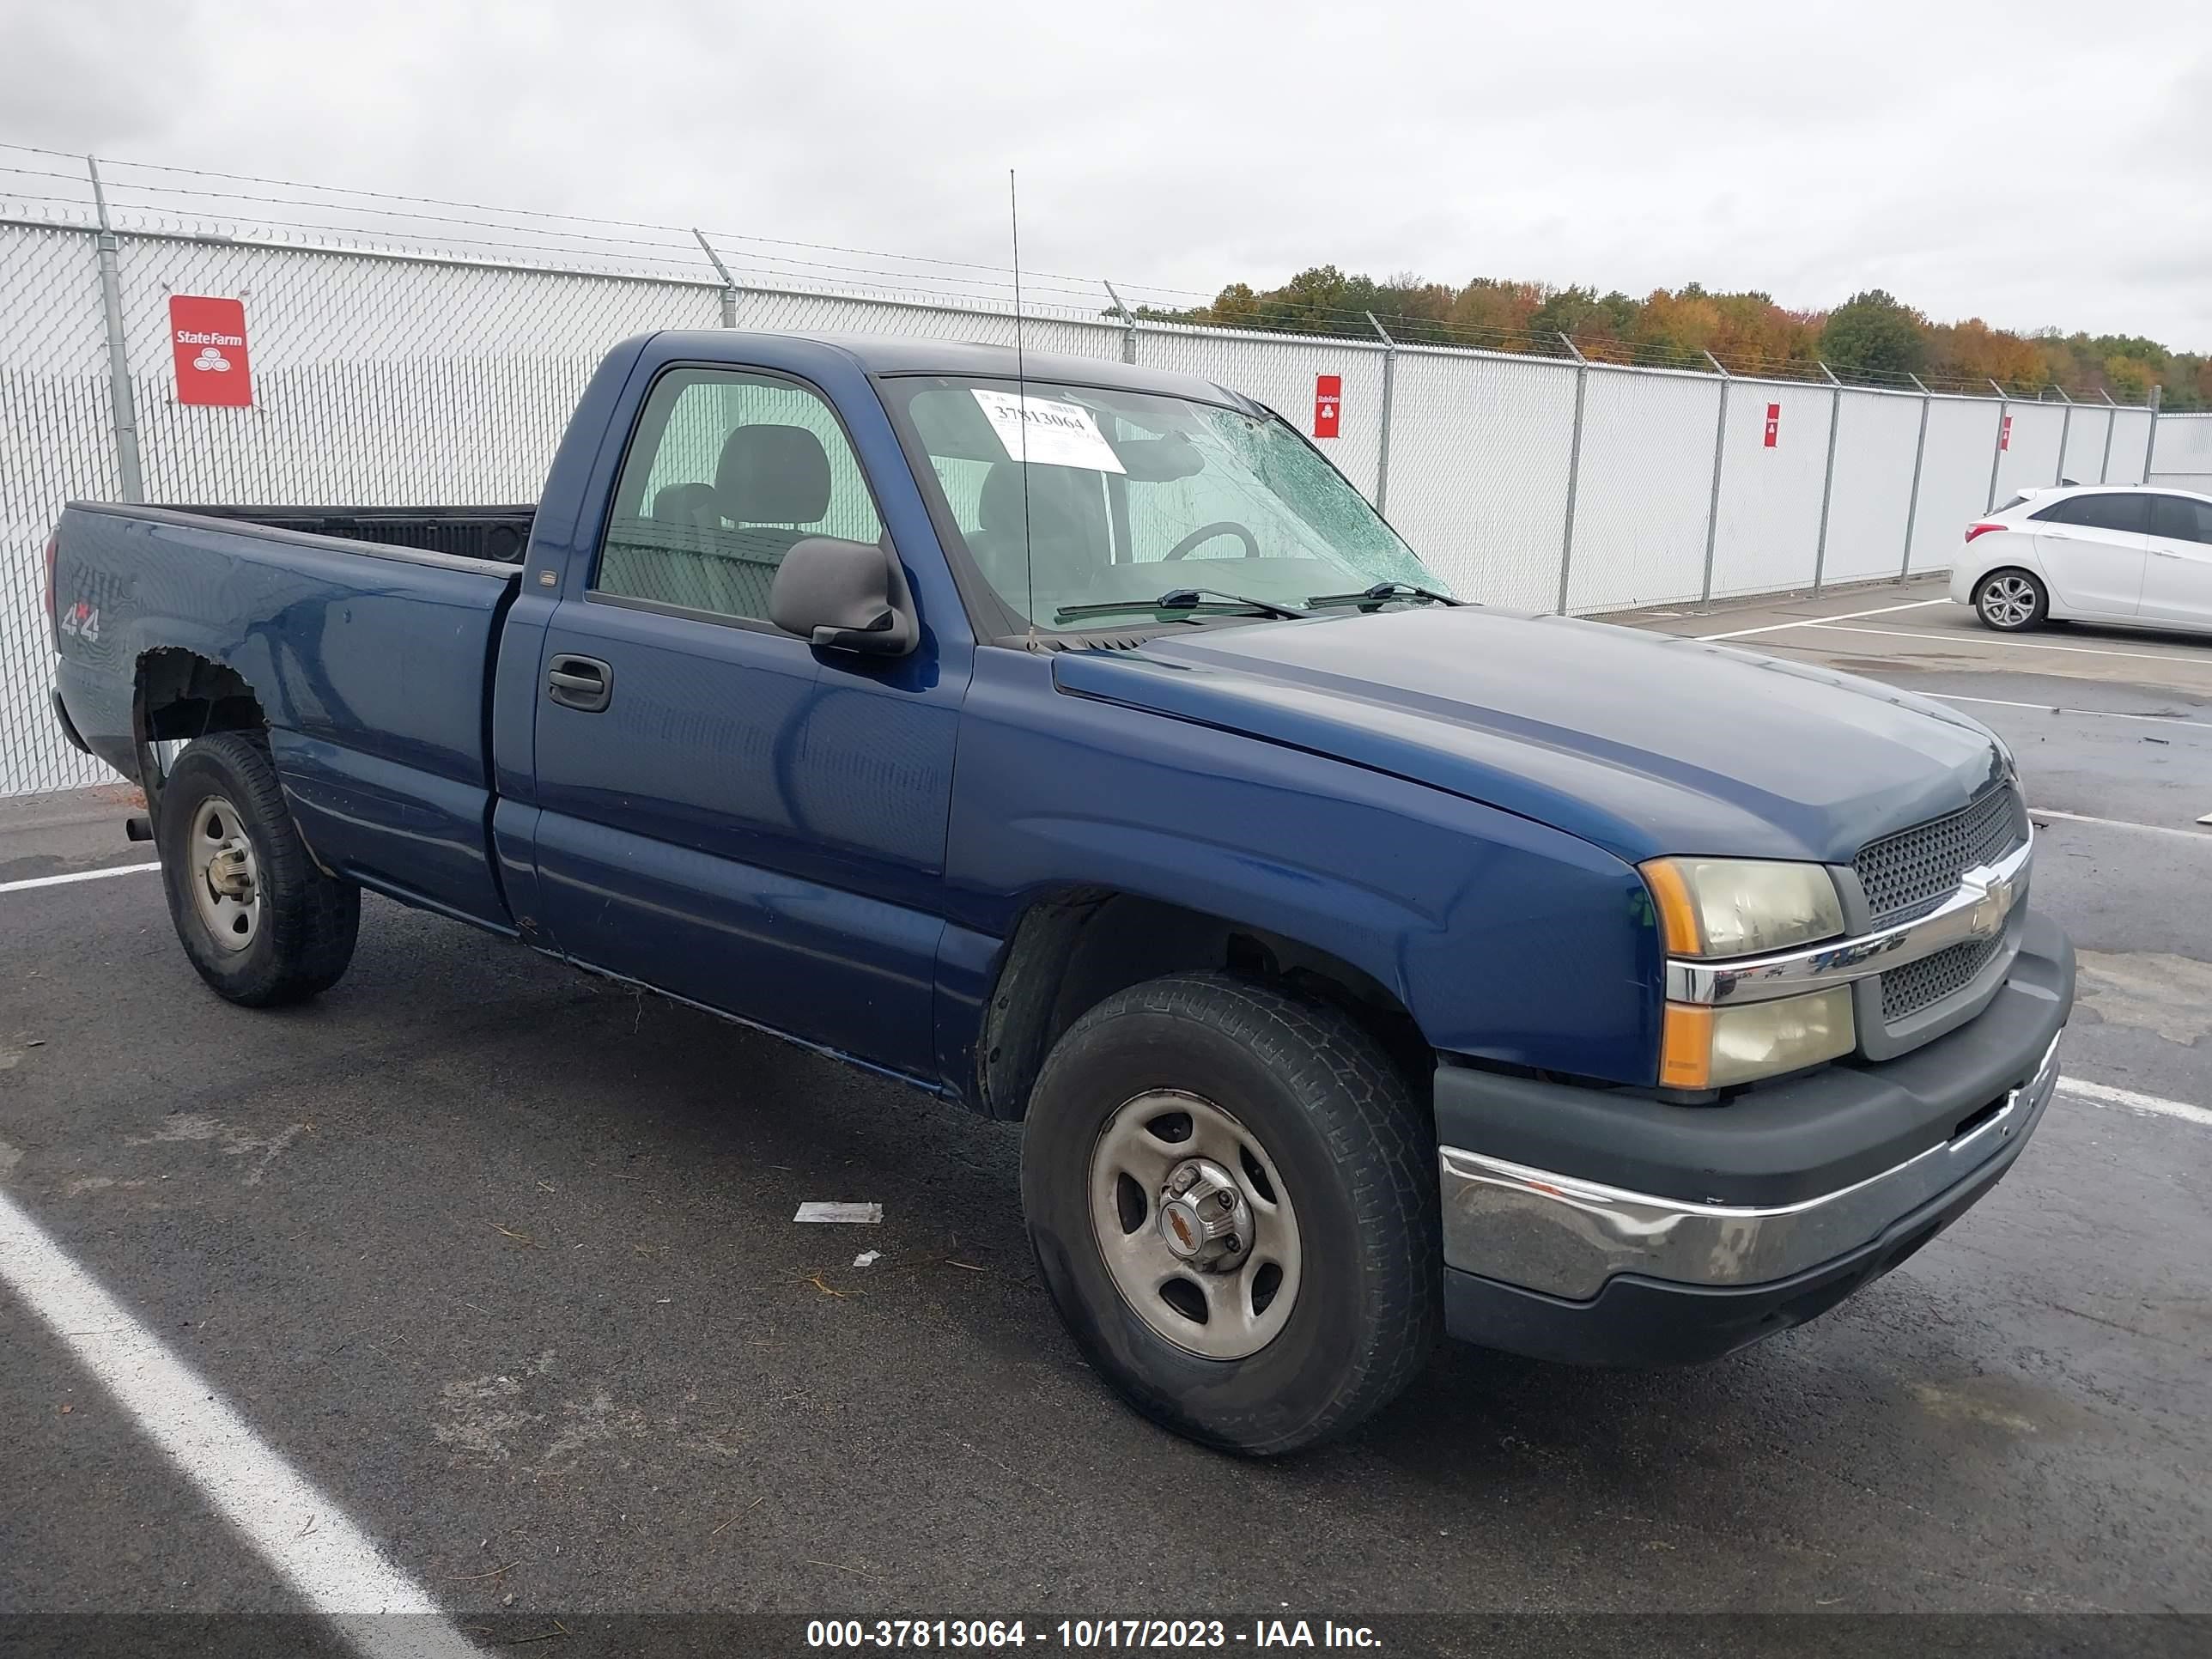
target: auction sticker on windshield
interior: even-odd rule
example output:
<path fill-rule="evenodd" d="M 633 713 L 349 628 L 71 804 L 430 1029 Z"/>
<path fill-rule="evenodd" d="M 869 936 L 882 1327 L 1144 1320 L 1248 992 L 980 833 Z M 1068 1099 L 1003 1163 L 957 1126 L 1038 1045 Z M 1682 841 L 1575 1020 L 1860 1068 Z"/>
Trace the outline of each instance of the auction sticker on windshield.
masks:
<path fill-rule="evenodd" d="M 1118 474 L 1126 472 L 1122 464 L 1097 427 L 1090 411 L 1073 403 L 1015 395 L 979 386 L 971 392 L 1009 457 L 1037 465 L 1070 467 Z"/>

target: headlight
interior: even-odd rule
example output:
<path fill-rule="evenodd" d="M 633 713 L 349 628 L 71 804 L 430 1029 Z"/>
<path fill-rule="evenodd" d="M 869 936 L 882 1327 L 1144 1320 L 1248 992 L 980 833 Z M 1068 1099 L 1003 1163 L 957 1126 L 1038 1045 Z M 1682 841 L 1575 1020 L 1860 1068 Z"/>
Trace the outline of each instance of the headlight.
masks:
<path fill-rule="evenodd" d="M 1671 956 L 1726 957 L 1767 953 L 1835 937 L 1844 933 L 1844 921 L 1833 880 L 1823 866 L 1809 863 L 1686 858 L 1653 860 L 1640 867 L 1655 901 L 1667 950 Z"/>
<path fill-rule="evenodd" d="M 1846 984 L 1820 992 L 1765 1001 L 1717 1006 L 1669 1002 L 1665 1008 L 1659 1082 L 1662 1087 L 1696 1090 L 1719 1089 L 1799 1069 L 1849 1053 L 1856 1046 L 1850 987 Z"/>

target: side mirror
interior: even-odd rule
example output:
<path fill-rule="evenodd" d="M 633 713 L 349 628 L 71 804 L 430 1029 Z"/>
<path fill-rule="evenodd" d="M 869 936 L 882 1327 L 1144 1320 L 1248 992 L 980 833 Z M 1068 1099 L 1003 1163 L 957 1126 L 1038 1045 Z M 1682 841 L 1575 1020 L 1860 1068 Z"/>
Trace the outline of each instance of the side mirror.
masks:
<path fill-rule="evenodd" d="M 902 656 L 914 651 L 919 641 L 919 623 L 899 561 L 889 543 L 872 544 L 826 537 L 811 537 L 795 543 L 782 559 L 771 586 L 769 617 L 778 629 L 808 640 L 816 647 L 884 656 Z"/>

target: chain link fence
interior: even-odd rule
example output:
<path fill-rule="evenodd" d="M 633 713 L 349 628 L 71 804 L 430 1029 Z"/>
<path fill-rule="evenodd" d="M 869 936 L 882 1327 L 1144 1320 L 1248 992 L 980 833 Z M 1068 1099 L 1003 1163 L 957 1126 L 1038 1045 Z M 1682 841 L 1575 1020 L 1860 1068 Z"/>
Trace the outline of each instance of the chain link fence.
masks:
<path fill-rule="evenodd" d="M 950 279 L 911 271 L 912 292 L 889 289 L 883 271 L 837 265 L 846 250 L 750 251 L 732 275 L 704 238 L 648 253 L 586 230 L 552 233 L 610 247 L 502 244 L 482 224 L 467 247 L 331 246 L 331 227 L 270 221 L 214 227 L 174 210 L 118 210 L 74 196 L 9 195 L 0 179 L 0 796 L 100 782 L 103 769 L 64 745 L 47 711 L 51 652 L 43 597 L 43 545 L 65 501 L 125 496 L 116 392 L 128 387 L 146 500 L 184 504 L 501 505 L 535 500 L 571 409 L 605 350 L 626 336 L 666 326 L 889 334 L 1013 344 L 1012 288 L 958 269 Z M 2212 488 L 2212 416 L 2158 417 L 2153 410 L 1857 388 L 1581 361 L 1564 341 L 1557 356 L 1338 337 L 1273 335 L 1133 319 L 1103 283 L 1088 306 L 1075 279 L 1046 277 L 1022 322 L 1026 349 L 1182 371 L 1252 395 L 1309 431 L 1321 376 L 1340 381 L 1338 431 L 1318 442 L 1459 593 L 1500 605 L 1583 612 L 1802 588 L 1943 568 L 1966 520 L 2023 485 L 2143 480 Z M 177 398 L 167 301 L 173 295 L 242 300 L 248 319 L 253 403 L 245 409 L 191 406 Z M 105 311 L 100 223 L 111 225 L 119 332 L 111 343 Z"/>
<path fill-rule="evenodd" d="M 2212 414 L 2191 414 L 2159 417 L 2154 470 L 2150 482 L 2212 495 Z"/>

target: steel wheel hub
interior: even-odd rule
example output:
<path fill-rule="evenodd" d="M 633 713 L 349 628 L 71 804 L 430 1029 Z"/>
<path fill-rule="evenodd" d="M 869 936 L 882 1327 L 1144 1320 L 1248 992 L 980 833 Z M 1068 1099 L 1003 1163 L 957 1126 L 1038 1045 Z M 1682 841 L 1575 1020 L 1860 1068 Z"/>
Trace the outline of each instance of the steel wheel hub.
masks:
<path fill-rule="evenodd" d="M 263 911 L 254 849 L 234 809 L 225 799 L 211 797 L 201 803 L 194 816 L 186 846 L 188 884 L 196 911 L 216 945 L 228 951 L 247 949 L 258 934 Z"/>
<path fill-rule="evenodd" d="M 1279 1172 L 1264 1146 L 1231 1113 L 1201 1097 L 1182 1091 L 1156 1091 L 1133 1097 L 1110 1115 L 1092 1150 L 1089 1203 L 1094 1237 L 1118 1293 L 1147 1326 L 1175 1345 L 1201 1358 L 1235 1361 L 1256 1353 L 1280 1334 L 1296 1303 L 1303 1267 L 1297 1219 Z"/>
<path fill-rule="evenodd" d="M 1206 1159 L 1194 1158 L 1174 1167 L 1159 1196 L 1158 1230 L 1171 1254 L 1201 1271 L 1231 1272 L 1249 1255 L 1252 1236 L 1252 1206 L 1227 1170 Z"/>

